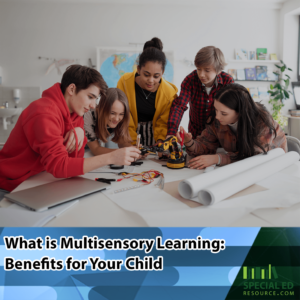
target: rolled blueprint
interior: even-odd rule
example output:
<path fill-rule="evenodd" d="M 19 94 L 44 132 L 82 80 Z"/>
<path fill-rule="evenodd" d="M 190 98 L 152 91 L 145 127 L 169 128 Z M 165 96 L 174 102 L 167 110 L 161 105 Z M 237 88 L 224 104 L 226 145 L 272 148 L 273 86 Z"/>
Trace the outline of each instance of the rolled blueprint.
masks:
<path fill-rule="evenodd" d="M 257 182 L 266 178 L 291 165 L 299 160 L 299 154 L 293 151 L 286 154 L 280 156 L 262 164 L 254 167 L 240 174 L 235 175 L 229 178 L 222 181 L 209 186 L 203 189 L 198 192 L 198 196 L 199 202 L 205 205 L 211 205 L 215 203 L 219 202 L 236 193 L 252 185 Z"/>
<path fill-rule="evenodd" d="M 198 192 L 206 187 L 211 185 L 225 180 L 235 175 L 242 173 L 251 168 L 264 163 L 285 154 L 284 150 L 281 148 L 277 148 L 269 151 L 266 155 L 260 154 L 228 165 L 223 167 L 219 168 L 207 173 L 203 173 L 183 181 L 179 183 L 178 190 L 179 194 L 184 198 L 193 200 L 199 202 L 198 196 Z"/>

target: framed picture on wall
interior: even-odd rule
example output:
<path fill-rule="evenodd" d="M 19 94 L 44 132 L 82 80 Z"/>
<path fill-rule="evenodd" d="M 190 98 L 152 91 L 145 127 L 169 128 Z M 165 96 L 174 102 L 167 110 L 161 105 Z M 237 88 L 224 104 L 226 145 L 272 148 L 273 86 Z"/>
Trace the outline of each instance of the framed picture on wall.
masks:
<path fill-rule="evenodd" d="M 97 69 L 101 74 L 109 87 L 116 87 L 120 77 L 126 73 L 133 72 L 137 67 L 139 54 L 142 52 L 142 48 L 132 47 L 97 47 Z M 170 82 L 173 82 L 174 74 L 174 51 L 164 51 L 167 58 L 167 62 L 165 70 L 163 76 L 163 78 Z"/>

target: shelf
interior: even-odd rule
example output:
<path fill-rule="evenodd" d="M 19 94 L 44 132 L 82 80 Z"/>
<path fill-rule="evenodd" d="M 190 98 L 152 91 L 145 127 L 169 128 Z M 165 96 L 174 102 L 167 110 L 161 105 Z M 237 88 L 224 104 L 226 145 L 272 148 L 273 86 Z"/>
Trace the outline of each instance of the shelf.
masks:
<path fill-rule="evenodd" d="M 230 59 L 232 60 L 228 60 L 228 62 L 241 63 L 280 63 L 280 61 L 278 60 L 240 60 Z"/>
<path fill-rule="evenodd" d="M 275 82 L 275 80 L 270 80 L 272 81 L 266 80 L 234 80 L 236 83 L 236 81 L 240 81 L 255 82 Z"/>

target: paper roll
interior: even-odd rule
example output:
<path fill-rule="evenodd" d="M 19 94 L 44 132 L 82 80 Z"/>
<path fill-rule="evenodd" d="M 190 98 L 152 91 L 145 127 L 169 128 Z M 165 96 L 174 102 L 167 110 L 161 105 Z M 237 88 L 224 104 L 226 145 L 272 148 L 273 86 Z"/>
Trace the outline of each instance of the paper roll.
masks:
<path fill-rule="evenodd" d="M 235 175 L 229 178 L 222 181 L 209 186 L 203 189 L 198 192 L 198 196 L 199 202 L 205 205 L 212 205 L 223 200 L 232 195 L 252 185 L 257 182 L 266 178 L 298 161 L 299 161 L 299 154 L 293 151 L 286 154 L 280 156 L 262 164 L 254 167 L 240 174 Z"/>
<path fill-rule="evenodd" d="M 208 173 L 203 173 L 191 178 L 185 180 L 181 182 L 178 187 L 178 191 L 180 195 L 184 198 L 193 200 L 199 202 L 198 196 L 198 192 L 206 187 L 216 183 L 224 180 L 237 174 L 243 173 L 245 171 L 255 166 L 262 164 L 275 158 L 285 154 L 284 150 L 281 148 L 277 148 L 269 151 L 266 155 L 260 154 L 228 165 L 214 170 Z"/>

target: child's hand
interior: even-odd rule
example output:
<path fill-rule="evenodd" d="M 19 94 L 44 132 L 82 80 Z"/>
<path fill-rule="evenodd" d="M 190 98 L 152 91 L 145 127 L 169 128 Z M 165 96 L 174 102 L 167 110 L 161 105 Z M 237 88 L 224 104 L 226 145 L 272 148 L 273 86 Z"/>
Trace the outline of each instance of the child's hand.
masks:
<path fill-rule="evenodd" d="M 184 134 L 184 141 L 183 141 L 184 143 L 188 142 L 192 140 L 192 135 L 191 133 L 187 133 L 182 126 L 180 126 L 180 130 L 176 133 L 176 136 L 180 144 L 182 140 L 179 134 L 183 132 Z"/>
<path fill-rule="evenodd" d="M 151 153 L 146 153 L 143 155 L 138 155 L 140 156 L 136 159 L 138 160 L 142 160 L 147 158 L 147 156 Z M 133 147 L 139 149 L 143 147 L 142 143 L 141 145 L 140 143 L 139 146 L 132 145 L 131 147 Z"/>
<path fill-rule="evenodd" d="M 141 155 L 139 156 L 138 160 L 142 160 L 147 158 L 147 156 L 151 153 L 147 153 L 143 155 Z"/>
<path fill-rule="evenodd" d="M 199 170 L 210 166 L 214 164 L 217 164 L 219 159 L 219 156 L 215 154 L 216 155 L 202 155 L 194 158 L 189 161 L 189 168 L 193 169 L 197 169 Z"/>
<path fill-rule="evenodd" d="M 110 157 L 108 161 L 108 164 L 125 165 L 129 165 L 134 161 L 140 156 L 141 151 L 135 147 L 124 147 L 126 148 L 121 148 L 116 150 L 109 153 L 110 155 Z"/>
<path fill-rule="evenodd" d="M 72 129 L 66 133 L 63 143 L 66 143 L 66 149 L 68 153 L 72 153 L 76 148 L 76 140 L 75 135 L 73 129 Z M 84 130 L 80 127 L 76 127 L 74 128 L 75 130 L 77 135 L 78 143 L 78 151 L 80 150 L 83 144 L 85 135 L 84 132 Z"/>

